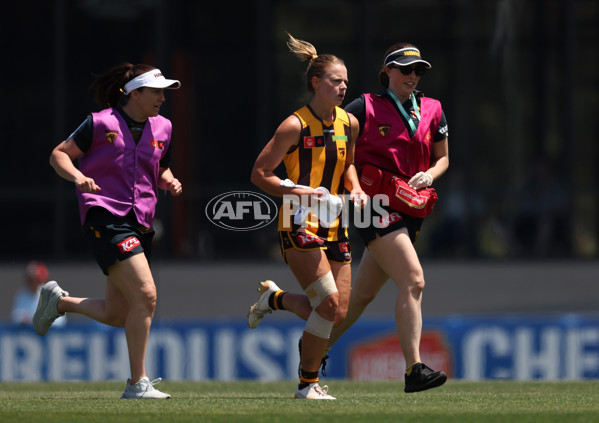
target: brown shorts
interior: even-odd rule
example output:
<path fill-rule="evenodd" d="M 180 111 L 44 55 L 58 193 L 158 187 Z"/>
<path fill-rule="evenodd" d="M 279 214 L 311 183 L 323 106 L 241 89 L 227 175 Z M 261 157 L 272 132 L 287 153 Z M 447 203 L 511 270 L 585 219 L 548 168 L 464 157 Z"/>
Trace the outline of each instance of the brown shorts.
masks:
<path fill-rule="evenodd" d="M 284 231 L 280 231 L 280 244 L 283 257 L 286 262 L 286 252 L 293 249 L 301 251 L 323 250 L 329 262 L 346 263 L 351 263 L 351 252 L 348 240 L 340 241 L 328 241 L 322 238 L 299 231 L 294 232 Z"/>

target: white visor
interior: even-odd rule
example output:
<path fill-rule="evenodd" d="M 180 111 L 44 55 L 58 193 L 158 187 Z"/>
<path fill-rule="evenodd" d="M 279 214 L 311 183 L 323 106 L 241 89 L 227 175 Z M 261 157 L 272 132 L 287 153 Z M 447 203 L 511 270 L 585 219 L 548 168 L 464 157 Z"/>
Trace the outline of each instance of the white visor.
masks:
<path fill-rule="evenodd" d="M 143 87 L 176 89 L 180 88 L 181 84 L 179 80 L 166 79 L 159 69 L 154 69 L 136 77 L 126 83 L 123 89 L 124 95 L 127 95 L 136 89 Z"/>

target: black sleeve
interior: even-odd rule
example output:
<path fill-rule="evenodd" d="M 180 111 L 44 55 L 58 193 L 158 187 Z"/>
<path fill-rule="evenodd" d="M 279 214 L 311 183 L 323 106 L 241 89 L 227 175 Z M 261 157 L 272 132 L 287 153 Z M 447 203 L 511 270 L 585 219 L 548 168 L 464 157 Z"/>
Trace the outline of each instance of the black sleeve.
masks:
<path fill-rule="evenodd" d="M 441 120 L 440 121 L 438 126 L 437 131 L 434 136 L 434 142 L 442 141 L 446 139 L 448 136 L 448 126 L 444 112 L 442 112 Z"/>
<path fill-rule="evenodd" d="M 362 95 L 351 102 L 345 107 L 345 111 L 354 115 L 357 119 L 359 123 L 359 132 L 358 137 L 362 133 L 366 117 L 365 108 L 365 103 L 364 96 Z"/>
<path fill-rule="evenodd" d="M 89 114 L 84 121 L 67 139 L 73 138 L 74 141 L 78 148 L 83 152 L 87 152 L 91 146 L 93 135 L 93 118 L 91 114 Z"/>
<path fill-rule="evenodd" d="M 159 165 L 162 168 L 170 168 L 172 160 L 171 157 L 171 148 L 172 142 L 170 142 L 166 152 L 162 159 L 160 160 Z"/>

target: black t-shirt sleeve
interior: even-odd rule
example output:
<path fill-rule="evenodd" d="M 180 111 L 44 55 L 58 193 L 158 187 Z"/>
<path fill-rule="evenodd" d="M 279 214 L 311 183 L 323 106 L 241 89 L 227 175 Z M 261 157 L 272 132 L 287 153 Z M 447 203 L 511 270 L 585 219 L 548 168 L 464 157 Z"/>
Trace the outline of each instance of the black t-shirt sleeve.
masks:
<path fill-rule="evenodd" d="M 172 142 L 170 142 L 166 152 L 162 159 L 160 160 L 159 165 L 162 168 L 170 168 L 172 160 L 171 149 Z"/>
<path fill-rule="evenodd" d="M 72 138 L 79 149 L 83 152 L 87 152 L 91 146 L 93 135 L 93 117 L 90 113 L 84 121 L 66 140 Z"/>
<path fill-rule="evenodd" d="M 446 139 L 448 136 L 448 126 L 444 112 L 442 112 L 442 115 L 436 132 L 434 136 L 434 142 L 442 141 Z"/>
<path fill-rule="evenodd" d="M 346 112 L 350 113 L 356 117 L 359 123 L 359 134 L 360 136 L 363 130 L 366 117 L 365 106 L 365 100 L 363 94 L 361 96 L 355 99 L 346 106 L 345 109 Z"/>

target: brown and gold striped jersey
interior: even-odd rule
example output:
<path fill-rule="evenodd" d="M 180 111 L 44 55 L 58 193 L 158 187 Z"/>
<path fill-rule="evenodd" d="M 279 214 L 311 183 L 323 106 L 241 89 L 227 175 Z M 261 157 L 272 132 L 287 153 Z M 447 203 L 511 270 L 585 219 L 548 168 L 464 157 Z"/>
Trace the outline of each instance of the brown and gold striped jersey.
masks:
<path fill-rule="evenodd" d="M 344 194 L 344 180 L 347 151 L 351 137 L 351 124 L 347 113 L 340 107 L 335 107 L 335 119 L 331 122 L 324 122 L 315 114 L 311 108 L 307 105 L 298 110 L 294 114 L 301 122 L 302 127 L 298 143 L 284 156 L 284 162 L 288 178 L 296 184 L 309 186 L 313 188 L 324 187 L 328 189 L 331 194 L 340 195 Z M 329 241 L 347 240 L 347 228 L 342 221 L 342 216 L 328 228 L 320 226 L 316 217 L 311 215 L 306 222 L 306 232 L 320 237 Z M 279 230 L 292 230 L 298 227 L 291 225 L 291 219 L 285 219 L 291 213 L 284 213 L 283 207 L 290 207 L 284 204 L 280 210 L 279 223 Z"/>

